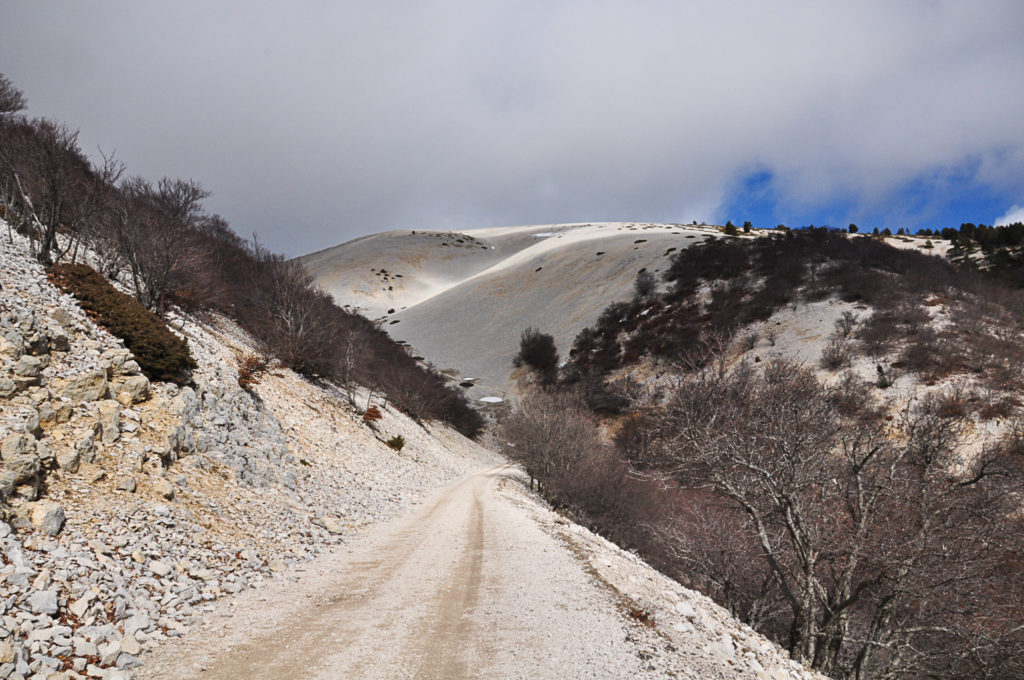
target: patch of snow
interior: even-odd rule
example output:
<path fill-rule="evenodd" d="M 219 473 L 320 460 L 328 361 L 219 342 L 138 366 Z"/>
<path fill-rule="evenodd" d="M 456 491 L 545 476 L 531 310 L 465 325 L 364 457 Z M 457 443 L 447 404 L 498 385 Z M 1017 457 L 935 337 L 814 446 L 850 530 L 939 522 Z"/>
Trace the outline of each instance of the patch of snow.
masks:
<path fill-rule="evenodd" d="M 501 397 L 491 396 L 485 397 L 479 399 L 480 402 L 489 403 L 500 403 L 504 401 Z"/>

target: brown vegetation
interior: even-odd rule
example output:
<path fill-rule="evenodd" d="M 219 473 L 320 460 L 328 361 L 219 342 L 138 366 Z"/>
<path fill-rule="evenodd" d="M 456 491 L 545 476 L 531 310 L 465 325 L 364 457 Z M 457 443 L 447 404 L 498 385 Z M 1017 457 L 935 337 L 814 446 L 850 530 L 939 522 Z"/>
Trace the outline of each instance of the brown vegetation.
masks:
<path fill-rule="evenodd" d="M 76 298 L 83 309 L 94 321 L 125 342 L 125 346 L 132 352 L 142 371 L 152 380 L 170 381 L 182 384 L 188 381 L 188 374 L 196 365 L 189 351 L 187 342 L 170 331 L 162 319 L 142 306 L 133 298 L 115 289 L 98 273 L 86 265 L 57 264 L 50 269 L 51 280 L 63 290 Z"/>
<path fill-rule="evenodd" d="M 238 375 L 237 384 L 245 391 L 250 392 L 255 386 L 259 384 L 262 378 L 269 371 L 269 361 L 266 357 L 256 354 L 247 353 L 239 355 L 236 359 L 238 363 Z"/>
<path fill-rule="evenodd" d="M 676 577 L 711 594 L 737 616 L 786 647 L 795 658 L 824 673 L 842 678 L 1014 678 L 1024 672 L 1024 637 L 1019 624 L 1024 610 L 1020 502 L 1024 470 L 1023 427 L 966 462 L 957 457 L 964 422 L 951 407 L 964 398 L 956 391 L 925 398 L 888 420 L 864 398 L 866 388 L 851 374 L 844 374 L 835 386 L 823 386 L 809 369 L 774 361 L 759 371 L 746 366 L 732 372 L 704 370 L 677 376 L 675 388 L 626 420 L 613 448 L 603 442 L 583 403 L 566 394 L 537 394 L 524 401 L 523 412 L 510 415 L 502 429 L 509 455 L 521 460 L 552 501 Z"/>

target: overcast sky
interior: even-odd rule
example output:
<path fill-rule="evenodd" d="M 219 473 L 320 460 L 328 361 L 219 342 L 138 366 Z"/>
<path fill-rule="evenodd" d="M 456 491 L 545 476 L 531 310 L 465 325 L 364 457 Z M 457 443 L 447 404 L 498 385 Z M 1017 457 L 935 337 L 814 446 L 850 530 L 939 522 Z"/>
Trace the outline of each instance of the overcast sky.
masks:
<path fill-rule="evenodd" d="M 376 231 L 415 228 L 461 228 L 593 220 L 754 222 L 757 226 L 821 224 L 921 228 L 1024 216 L 1024 1 L 975 0 L 750 2 L 643 0 L 256 2 L 252 0 L 73 2 L 0 0 L 0 71 L 26 92 L 30 115 L 56 118 L 79 128 L 84 150 L 115 150 L 134 175 L 194 177 L 215 194 L 207 203 L 245 237 L 256 232 L 269 247 L 295 256 Z"/>

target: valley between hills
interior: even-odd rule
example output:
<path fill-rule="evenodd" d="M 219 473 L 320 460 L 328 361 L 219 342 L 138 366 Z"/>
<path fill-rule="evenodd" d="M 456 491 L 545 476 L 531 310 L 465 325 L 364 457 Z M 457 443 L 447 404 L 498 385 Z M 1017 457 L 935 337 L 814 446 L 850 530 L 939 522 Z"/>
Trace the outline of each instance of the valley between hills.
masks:
<path fill-rule="evenodd" d="M 728 514 L 726 502 L 755 496 L 709 495 L 757 467 L 739 455 L 813 437 L 816 444 L 768 475 L 808 503 L 862 482 L 876 459 L 903 471 L 905 458 L 925 452 L 937 462 L 928 483 L 962 496 L 970 513 L 1001 513 L 1016 492 L 1013 482 L 978 497 L 982 479 L 1015 480 L 1017 409 L 1012 365 L 1020 344 L 1011 297 L 980 304 L 977 289 L 950 278 L 938 294 L 917 292 L 952 271 L 924 236 L 882 240 L 830 232 L 725 234 L 720 227 L 626 223 L 546 226 L 454 232 L 391 232 L 299 259 L 338 305 L 363 311 L 484 413 L 488 423 L 474 441 L 434 418 L 413 417 L 379 385 L 308 378 L 277 362 L 250 368 L 267 346 L 225 313 L 171 309 L 165 318 L 195 360 L 186 382 L 146 378 L 132 354 L 34 260 L 30 240 L 12 232 L 2 249 L 3 470 L 9 485 L 3 547 L 0 677 L 15 678 L 690 678 L 819 679 L 814 657 L 771 641 L 773 583 L 742 583 L 786 537 L 770 524 L 778 515 L 753 508 L 768 537 L 760 549 L 743 542 L 742 515 Z M 984 639 L 1001 638 L 1002 651 L 974 647 L 992 668 L 1013 668 L 1014 595 L 1005 589 L 1009 610 L 993 604 Z M 858 512 L 887 528 L 854 533 L 867 563 L 908 536 L 866 504 Z M 849 563 L 824 529 L 838 519 L 824 512 L 800 516 L 814 525 L 805 538 L 834 569 Z M 1011 546 L 970 554 L 988 570 L 984 588 L 1014 581 Z M 873 476 L 872 502 L 887 514 L 917 488 L 901 471 L 898 485 Z M 974 620 L 957 598 L 978 596 L 965 574 L 961 591 L 921 591 L 916 597 L 950 601 L 955 622 Z M 784 256 L 811 258 L 785 286 L 763 262 Z M 926 553 L 959 535 L 950 523 L 919 533 Z M 528 327 L 561 359 L 548 365 L 527 351 Z M 869 593 L 886 577 L 857 567 L 848 575 Z M 860 271 L 844 265 L 863 248 L 885 248 Z M 729 467 L 734 471 L 689 487 L 684 476 Z M 857 452 L 874 446 L 850 473 L 836 452 Z M 940 575 L 944 559 L 907 554 Z M 951 663 L 929 650 L 913 663 Z M 717 468 L 698 456 L 722 446 Z M 1004 524 L 978 524 L 989 542 Z M 922 517 L 948 509 L 921 502 Z M 708 333 L 688 341 L 691 322 Z M 697 418 L 688 431 L 671 418 Z M 737 579 L 731 592 L 715 574 Z M 832 672 L 850 661 L 838 653 Z"/>
<path fill-rule="evenodd" d="M 616 678 L 621 677 L 815 677 L 771 643 L 703 596 L 665 577 L 638 558 L 549 509 L 505 458 L 438 423 L 415 423 L 376 392 L 314 385 L 284 367 L 272 369 L 249 391 L 238 387 L 239 356 L 258 351 L 252 338 L 224 316 L 175 313 L 169 323 L 188 343 L 197 364 L 186 387 L 142 377 L 122 342 L 97 325 L 73 298 L 56 288 L 30 254 L 28 240 L 14 234 L 0 250 L 5 374 L 3 467 L 10 478 L 15 460 L 31 465 L 11 494 L 3 548 L 4 639 L 0 643 L 0 675 L 9 678 L 321 677 L 325 678 L 466 677 Z M 397 435 L 405 443 L 399 450 L 386 443 Z M 370 406 L 380 417 L 366 419 Z"/>

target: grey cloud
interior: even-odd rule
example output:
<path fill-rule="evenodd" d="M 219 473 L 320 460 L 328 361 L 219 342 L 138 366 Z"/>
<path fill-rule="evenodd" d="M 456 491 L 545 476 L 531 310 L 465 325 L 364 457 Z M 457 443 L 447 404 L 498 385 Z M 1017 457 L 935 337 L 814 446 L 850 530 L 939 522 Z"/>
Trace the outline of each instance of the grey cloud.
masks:
<path fill-rule="evenodd" d="M 296 254 L 389 228 L 460 227 L 603 219 L 682 220 L 717 218 L 738 175 L 756 168 L 772 172 L 780 210 L 794 215 L 838 199 L 858 210 L 873 210 L 893 199 L 893 188 L 925 172 L 941 172 L 974 158 L 977 181 L 1009 196 L 1007 207 L 1024 199 L 1023 48 L 1024 11 L 1018 2 L 721 3 L 717 2 L 507 2 L 257 3 L 226 0 L 216 3 L 5 3 L 0 31 L 0 69 L 25 90 L 34 114 L 57 117 L 79 127 L 84 148 L 116 149 L 135 174 L 195 176 L 216 194 L 209 204 L 243 234 L 255 231 L 273 248 Z"/>

